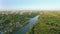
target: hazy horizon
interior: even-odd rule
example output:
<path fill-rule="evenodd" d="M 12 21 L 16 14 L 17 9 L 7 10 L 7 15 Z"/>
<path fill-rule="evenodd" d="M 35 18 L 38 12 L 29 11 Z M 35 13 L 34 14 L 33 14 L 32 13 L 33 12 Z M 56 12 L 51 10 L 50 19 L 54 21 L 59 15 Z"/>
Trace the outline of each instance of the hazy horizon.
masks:
<path fill-rule="evenodd" d="M 0 10 L 60 10 L 60 1 L 59 3 L 60 0 L 0 0 Z"/>

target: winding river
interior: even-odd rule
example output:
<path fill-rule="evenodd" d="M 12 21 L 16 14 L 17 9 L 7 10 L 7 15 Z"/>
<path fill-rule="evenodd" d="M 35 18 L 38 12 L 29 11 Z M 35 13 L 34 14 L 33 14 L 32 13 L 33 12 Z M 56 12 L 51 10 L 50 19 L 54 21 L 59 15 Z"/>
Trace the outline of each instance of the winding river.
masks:
<path fill-rule="evenodd" d="M 39 16 L 37 16 L 29 20 L 29 23 L 21 29 L 20 29 L 16 32 L 14 33 L 17 34 L 26 34 L 26 31 L 27 33 L 30 29 L 30 26 L 36 24 L 36 22 Z"/>

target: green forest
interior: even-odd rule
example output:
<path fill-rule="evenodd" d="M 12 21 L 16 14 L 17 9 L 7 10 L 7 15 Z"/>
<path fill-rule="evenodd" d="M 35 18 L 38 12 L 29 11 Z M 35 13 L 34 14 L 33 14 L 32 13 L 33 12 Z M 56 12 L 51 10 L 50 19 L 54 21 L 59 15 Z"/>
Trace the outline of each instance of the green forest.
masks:
<path fill-rule="evenodd" d="M 42 11 L 37 21 L 37 23 L 33 26 L 31 26 L 30 30 L 31 31 L 26 33 L 28 34 L 60 34 L 60 12 L 58 11 L 49 11 L 51 12 L 47 11 Z"/>
<path fill-rule="evenodd" d="M 26 11 L 25 13 L 24 11 L 12 12 L 12 11 L 2 11 L 0 12 L 0 33 L 4 33 L 4 34 L 15 34 L 16 33 L 17 34 L 18 33 L 18 34 L 22 34 L 23 33 L 23 34 L 60 34 L 60 12 L 59 11 L 36 11 L 34 12 L 34 11 Z M 33 24 L 34 20 L 36 19 L 34 17 L 38 16 L 37 20 L 35 24 Z M 29 28 L 29 30 L 27 29 L 26 28 Z M 31 22 L 31 25 L 30 25 L 30 22 Z M 29 28 L 29 25 L 30 25 L 30 28 Z M 21 31 L 19 31 L 21 29 Z M 30 20 L 32 20 L 30 21 Z M 33 25 L 32 25 L 33 24 Z M 25 29 L 24 28 L 25 28 Z M 23 29 L 23 30 L 22 29 Z M 26 29 L 26 30 L 25 29 Z M 23 30 L 24 30 L 24 31 Z M 26 32 L 26 33 L 25 33 Z"/>
<path fill-rule="evenodd" d="M 9 11 L 11 12 L 7 11 L 4 11 L 0 12 L 0 31 L 4 32 L 4 34 L 12 34 L 18 30 L 19 29 L 23 27 L 27 24 L 28 24 L 29 19 L 32 18 L 37 15 L 37 13 L 31 12 L 22 12 L 24 11 L 15 12 Z"/>

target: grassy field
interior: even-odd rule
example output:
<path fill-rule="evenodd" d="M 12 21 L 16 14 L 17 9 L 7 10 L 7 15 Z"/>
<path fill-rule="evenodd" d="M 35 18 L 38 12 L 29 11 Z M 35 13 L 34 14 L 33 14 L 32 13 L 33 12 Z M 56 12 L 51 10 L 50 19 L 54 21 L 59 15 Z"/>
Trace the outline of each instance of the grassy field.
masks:
<path fill-rule="evenodd" d="M 60 34 L 60 12 L 56 12 L 52 11 L 54 12 L 41 12 L 41 13 L 37 21 L 37 24 L 31 27 L 30 32 L 27 34 Z"/>

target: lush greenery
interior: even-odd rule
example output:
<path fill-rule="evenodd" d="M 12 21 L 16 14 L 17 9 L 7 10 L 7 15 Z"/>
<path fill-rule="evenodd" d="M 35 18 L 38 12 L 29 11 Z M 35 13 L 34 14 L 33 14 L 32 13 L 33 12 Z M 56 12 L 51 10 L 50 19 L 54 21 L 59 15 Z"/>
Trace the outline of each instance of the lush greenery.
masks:
<path fill-rule="evenodd" d="M 31 30 L 29 33 L 26 34 L 60 34 L 60 12 L 41 12 L 41 13 L 37 21 L 37 24 L 31 27 L 30 31 Z"/>
<path fill-rule="evenodd" d="M 20 12 L 21 11 L 17 12 L 5 11 L 1 12 L 0 13 L 0 31 L 4 32 L 6 34 L 11 34 L 9 33 L 13 34 L 11 33 L 14 32 L 26 25 L 28 23 L 29 19 L 37 15 L 37 13 L 31 12 L 22 12 L 24 11 Z"/>

